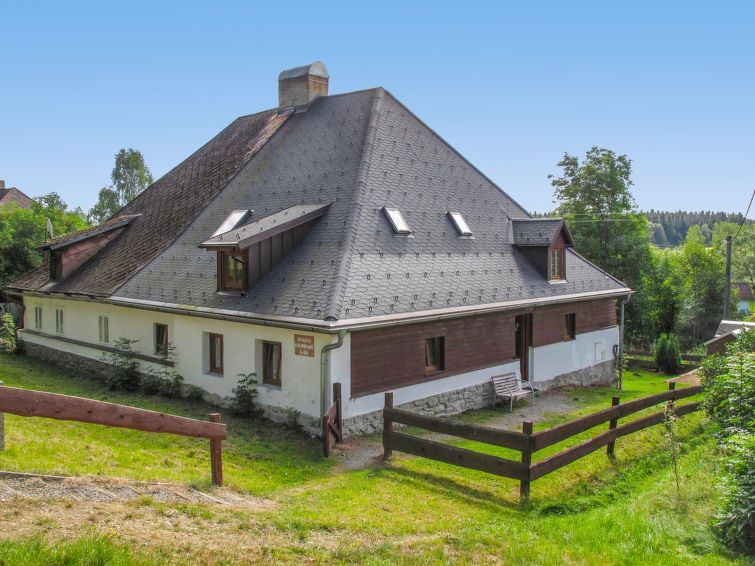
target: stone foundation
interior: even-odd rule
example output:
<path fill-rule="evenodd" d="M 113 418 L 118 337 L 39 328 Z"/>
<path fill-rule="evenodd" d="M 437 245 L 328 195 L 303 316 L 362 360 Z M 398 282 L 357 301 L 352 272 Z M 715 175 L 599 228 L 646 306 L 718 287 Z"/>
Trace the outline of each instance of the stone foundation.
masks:
<path fill-rule="evenodd" d="M 459 414 L 467 410 L 478 409 L 491 406 L 493 401 L 493 390 L 492 383 L 487 382 L 481 384 L 420 399 L 400 405 L 400 408 L 423 414 L 438 416 L 449 416 Z M 373 433 L 382 430 L 383 423 L 382 418 L 382 409 L 368 413 L 344 419 L 343 423 L 344 431 L 344 436 L 353 436 Z"/>
<path fill-rule="evenodd" d="M 615 360 L 611 359 L 590 367 L 557 376 L 551 380 L 543 381 L 535 381 L 533 384 L 536 390 L 544 390 L 568 385 L 587 386 L 616 386 L 618 382 L 618 377 Z"/>
<path fill-rule="evenodd" d="M 100 360 L 90 358 L 62 350 L 27 341 L 22 341 L 22 350 L 27 355 L 38 358 L 56 365 L 64 367 L 79 374 L 97 377 L 101 378 L 107 376 L 111 370 L 110 364 Z"/>

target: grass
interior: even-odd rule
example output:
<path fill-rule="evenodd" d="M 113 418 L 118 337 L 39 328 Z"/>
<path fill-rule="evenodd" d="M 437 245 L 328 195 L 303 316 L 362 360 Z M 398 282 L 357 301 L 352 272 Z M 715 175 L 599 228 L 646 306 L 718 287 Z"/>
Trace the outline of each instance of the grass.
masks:
<path fill-rule="evenodd" d="M 13 534 L 0 544 L 0 563 L 15 564 L 11 556 L 29 556 L 27 564 L 67 563 L 160 564 L 163 559 L 172 564 L 300 563 L 429 564 L 746 564 L 746 559 L 728 554 L 716 544 L 708 528 L 718 504 L 716 448 L 703 415 L 697 414 L 679 419 L 678 436 L 681 442 L 681 491 L 677 493 L 666 440 L 660 426 L 618 440 L 615 461 L 600 451 L 532 483 L 532 500 L 519 506 L 517 482 L 423 459 L 396 454 L 389 464 L 349 471 L 319 456 L 319 444 L 273 425 L 228 419 L 230 439 L 224 453 L 227 477 L 234 488 L 271 498 L 275 504 L 265 509 L 140 501 L 115 506 L 49 502 L 41 524 L 33 523 L 43 515 L 32 503 L 17 501 L 0 514 L 0 524 L 13 525 Z M 109 474 L 136 479 L 170 479 L 183 482 L 208 481 L 207 443 L 194 439 L 158 435 L 78 424 L 71 428 L 58 421 L 7 416 L 8 451 L 0 454 L 0 468 L 67 474 Z M 201 418 L 212 410 L 204 405 L 152 397 L 116 395 L 88 381 L 52 371 L 50 367 L 25 358 L 0 358 L 0 379 L 11 385 L 78 394 Z M 578 410 L 537 425 L 538 429 L 611 405 L 612 388 L 581 388 L 572 390 Z M 665 390 L 664 375 L 651 372 L 626 372 L 622 401 Z M 70 551 L 96 543 L 114 554 L 111 562 L 45 561 L 46 553 Z M 485 410 L 464 414 L 463 420 L 485 423 L 501 412 Z M 485 446 L 485 451 L 513 457 L 513 453 Z M 577 437 L 548 450 L 556 451 L 582 439 Z M 482 445 L 461 440 L 458 445 L 481 450 Z M 128 461 L 136 449 L 141 465 Z M 153 460 L 153 466 L 146 471 L 141 464 Z M 94 534 L 81 536 L 85 525 Z M 110 527 L 119 533 L 108 537 Z"/>

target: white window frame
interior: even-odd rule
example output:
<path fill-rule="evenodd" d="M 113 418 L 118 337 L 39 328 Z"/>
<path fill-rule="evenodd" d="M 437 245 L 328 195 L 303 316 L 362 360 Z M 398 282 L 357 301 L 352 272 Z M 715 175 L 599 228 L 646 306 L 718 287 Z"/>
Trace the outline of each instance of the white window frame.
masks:
<path fill-rule="evenodd" d="M 99 343 L 104 344 L 110 344 L 109 333 L 109 314 L 99 313 L 98 316 L 98 339 Z"/>
<path fill-rule="evenodd" d="M 383 210 L 391 225 L 395 235 L 407 236 L 411 235 L 412 231 L 400 210 L 398 208 L 388 207 L 384 207 Z"/>
<path fill-rule="evenodd" d="M 57 334 L 64 335 L 64 319 L 65 321 L 64 312 L 64 308 L 61 306 L 55 306 L 55 331 Z"/>
<path fill-rule="evenodd" d="M 461 213 L 457 211 L 448 211 L 447 213 L 455 227 L 459 236 L 462 237 L 473 237 L 473 233 L 469 225 Z"/>

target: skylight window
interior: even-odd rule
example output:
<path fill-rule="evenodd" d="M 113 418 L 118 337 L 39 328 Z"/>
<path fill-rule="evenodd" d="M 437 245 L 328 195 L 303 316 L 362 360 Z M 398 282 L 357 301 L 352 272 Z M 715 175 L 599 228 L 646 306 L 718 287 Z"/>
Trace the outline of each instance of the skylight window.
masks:
<path fill-rule="evenodd" d="M 250 215 L 254 211 L 246 209 L 247 210 L 235 210 L 229 215 L 212 235 L 214 237 L 226 233 L 235 228 Z"/>
<path fill-rule="evenodd" d="M 473 234 L 469 226 L 460 212 L 447 212 L 452 221 L 457 231 L 460 236 L 472 236 Z"/>
<path fill-rule="evenodd" d="M 411 230 L 408 225 L 401 212 L 396 208 L 383 207 L 385 208 L 383 209 L 391 224 L 395 234 L 404 235 L 411 235 Z"/>

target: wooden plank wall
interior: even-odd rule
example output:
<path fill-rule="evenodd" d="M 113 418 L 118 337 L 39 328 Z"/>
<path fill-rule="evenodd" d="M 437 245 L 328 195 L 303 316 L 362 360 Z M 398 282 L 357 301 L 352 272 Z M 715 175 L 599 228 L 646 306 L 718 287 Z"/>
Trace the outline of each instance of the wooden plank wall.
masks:
<path fill-rule="evenodd" d="M 565 340 L 565 313 L 576 313 L 577 334 L 616 326 L 615 303 L 613 299 L 600 299 L 539 308 L 527 311 L 510 311 L 470 317 L 353 332 L 351 336 L 351 396 L 356 397 L 506 363 L 515 360 L 515 315 L 533 312 L 533 342 L 536 347 Z M 425 338 L 445 336 L 445 370 L 429 374 L 425 374 Z"/>

